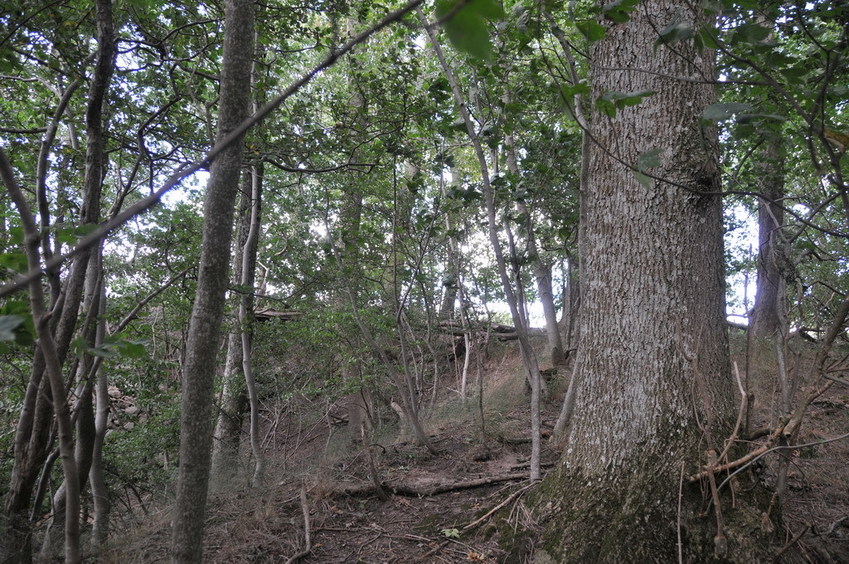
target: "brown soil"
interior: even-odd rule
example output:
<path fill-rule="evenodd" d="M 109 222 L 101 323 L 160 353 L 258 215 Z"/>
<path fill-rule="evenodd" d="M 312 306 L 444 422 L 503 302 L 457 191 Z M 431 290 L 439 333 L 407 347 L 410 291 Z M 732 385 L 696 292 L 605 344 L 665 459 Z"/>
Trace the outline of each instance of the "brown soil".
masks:
<path fill-rule="evenodd" d="M 360 442 L 353 442 L 347 427 L 328 423 L 335 420 L 330 409 L 296 435 L 290 430 L 298 425 L 278 425 L 269 455 L 272 462 L 268 487 L 252 489 L 236 485 L 209 498 L 205 552 L 207 562 L 285 562 L 306 549 L 304 511 L 309 513 L 310 551 L 297 561 L 320 563 L 387 563 L 532 562 L 536 528 L 521 499 L 527 490 L 529 415 L 518 355 L 508 347 L 504 354 L 488 363 L 485 402 L 486 439 L 482 441 L 476 397 L 462 407 L 454 392 L 448 392 L 426 424 L 439 455 L 431 455 L 421 446 L 389 436 L 375 439 L 369 449 L 388 498 L 382 502 L 369 474 L 368 453 Z M 804 562 L 849 562 L 849 439 L 789 450 L 788 488 L 783 516 L 787 542 L 794 548 L 783 555 Z M 116 545 L 105 562 L 166 562 L 169 527 L 166 509 L 159 516 L 149 515 Z M 815 443 L 846 433 L 849 426 L 849 390 L 836 385 L 811 405 L 796 444 Z M 757 381 L 752 428 L 771 424 L 775 398 L 774 385 Z M 778 453 L 772 452 L 753 465 L 766 485 L 775 486 Z M 563 390 L 555 389 L 544 411 L 544 431 L 550 431 L 558 412 Z M 557 461 L 557 450 L 546 440 L 542 465 L 548 469 Z M 796 396 L 802 398 L 811 389 L 802 384 Z"/>

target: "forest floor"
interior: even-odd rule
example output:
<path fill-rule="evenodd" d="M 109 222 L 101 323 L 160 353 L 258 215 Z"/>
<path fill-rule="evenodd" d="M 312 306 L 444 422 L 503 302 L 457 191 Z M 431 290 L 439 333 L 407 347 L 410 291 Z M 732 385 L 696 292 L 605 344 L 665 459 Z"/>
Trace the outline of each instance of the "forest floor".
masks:
<path fill-rule="evenodd" d="M 530 449 L 528 399 L 518 354 L 509 342 L 492 355 L 484 370 L 485 386 L 482 435 L 478 396 L 461 402 L 455 391 L 438 403 L 425 423 L 437 455 L 386 430 L 375 433 L 368 452 L 337 419 L 331 408 L 309 426 L 288 421 L 269 427 L 270 463 L 267 486 L 251 489 L 235 483 L 211 496 L 207 512 L 205 554 L 207 562 L 406 563 L 531 562 L 537 529 L 522 500 L 529 489 L 527 478 Z M 793 541 L 793 562 L 849 562 L 849 439 L 791 450 L 783 524 L 787 542 Z M 166 562 L 170 536 L 168 507 L 163 507 L 119 534 L 121 539 L 103 562 Z M 811 405 L 797 444 L 816 443 L 846 433 L 849 426 L 849 390 L 835 386 Z M 775 402 L 774 385 L 757 383 L 751 428 L 767 423 Z M 548 435 L 558 414 L 563 391 L 555 383 L 543 414 L 543 432 Z M 761 481 L 769 487 L 775 484 L 776 455 L 769 455 L 759 466 Z M 554 466 L 560 452 L 546 439 L 541 460 L 544 472 Z M 381 499 L 370 474 L 369 452 L 387 499 Z M 811 388 L 801 381 L 797 395 L 802 398 Z"/>

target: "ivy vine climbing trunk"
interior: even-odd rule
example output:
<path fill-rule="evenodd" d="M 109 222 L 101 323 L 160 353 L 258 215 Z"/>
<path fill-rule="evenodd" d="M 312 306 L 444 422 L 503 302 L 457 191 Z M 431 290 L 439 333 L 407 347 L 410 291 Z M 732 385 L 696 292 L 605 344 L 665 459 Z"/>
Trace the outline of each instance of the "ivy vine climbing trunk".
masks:
<path fill-rule="evenodd" d="M 201 562 L 205 510 L 209 477 L 212 424 L 213 385 L 227 282 L 235 202 L 242 165 L 243 144 L 240 139 L 223 150 L 212 162 L 204 207 L 204 226 L 196 294 L 190 322 L 183 374 L 180 456 L 176 506 L 174 510 L 171 549 L 171 560 L 176 563 Z M 250 78 L 254 44 L 254 4 L 249 0 L 226 0 L 225 5 L 225 23 L 223 59 L 220 75 L 220 91 L 217 139 L 219 143 L 247 117 L 250 107 Z"/>
<path fill-rule="evenodd" d="M 691 40 L 659 45 L 657 34 L 673 21 L 695 28 L 707 23 L 702 8 L 687 8 L 671 0 L 645 0 L 619 24 L 605 18 L 605 37 L 592 46 L 592 99 L 616 99 L 616 93 L 646 93 L 642 103 L 613 112 L 594 109 L 589 130 L 598 150 L 593 150 L 582 205 L 583 225 L 580 342 L 576 360 L 578 377 L 577 403 L 562 459 L 535 494 L 536 515 L 544 525 L 544 548 L 557 562 L 635 562 L 712 561 L 716 559 L 759 560 L 747 552 L 750 540 L 721 513 L 730 506 L 711 507 L 706 517 L 700 486 L 686 486 L 680 499 L 681 473 L 708 464 L 722 451 L 732 429 L 734 410 L 724 307 L 723 227 L 716 131 L 702 123 L 701 111 L 715 101 L 713 54 L 696 48 Z M 659 164 L 640 180 L 634 168 L 641 154 L 659 149 Z"/>

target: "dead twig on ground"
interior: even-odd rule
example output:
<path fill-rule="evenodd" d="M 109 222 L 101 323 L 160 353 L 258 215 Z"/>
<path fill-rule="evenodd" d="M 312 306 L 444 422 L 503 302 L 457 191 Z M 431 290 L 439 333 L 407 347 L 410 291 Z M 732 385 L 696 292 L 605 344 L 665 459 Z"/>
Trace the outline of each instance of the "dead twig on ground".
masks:
<path fill-rule="evenodd" d="M 816 530 L 816 526 L 811 528 L 813 534 L 820 536 L 826 536 L 830 535 L 834 531 L 837 526 L 841 525 L 849 518 L 849 514 L 831 523 L 829 527 L 824 531 L 820 532 Z"/>
<path fill-rule="evenodd" d="M 845 435 L 832 439 L 795 447 L 788 447 L 784 445 L 774 446 L 781 439 L 788 439 L 793 436 L 799 427 L 810 404 L 820 397 L 833 386 L 836 380 L 825 378 L 827 371 L 825 365 L 835 340 L 843 332 L 846 321 L 849 316 L 849 296 L 846 296 L 839 308 L 817 354 L 813 367 L 814 373 L 820 376 L 824 382 L 804 399 L 799 406 L 772 431 L 765 444 L 736 460 L 724 464 L 706 465 L 702 471 L 688 477 L 688 483 L 694 483 L 717 473 L 732 470 L 736 470 L 720 484 L 719 489 L 734 475 L 757 459 L 771 451 L 787 448 L 799 448 L 838 440 L 847 436 Z"/>
<path fill-rule="evenodd" d="M 498 504 L 489 511 L 479 518 L 469 523 L 462 528 L 463 531 L 469 530 L 479 525 L 488 519 L 498 511 L 519 498 L 525 492 L 538 483 L 537 480 L 526 485 L 514 492 L 504 500 Z"/>
<path fill-rule="evenodd" d="M 801 530 L 794 534 L 790 541 L 787 542 L 773 557 L 773 562 L 778 562 L 782 554 L 784 553 L 797 543 L 801 538 L 808 530 L 811 526 L 806 524 Z"/>
<path fill-rule="evenodd" d="M 311 553 L 312 549 L 311 542 L 311 536 L 309 512 L 309 508 L 306 495 L 306 489 L 303 483 L 300 490 L 300 498 L 302 511 L 304 519 L 304 523 L 305 545 L 304 549 L 287 560 L 285 564 L 293 564 Z"/>

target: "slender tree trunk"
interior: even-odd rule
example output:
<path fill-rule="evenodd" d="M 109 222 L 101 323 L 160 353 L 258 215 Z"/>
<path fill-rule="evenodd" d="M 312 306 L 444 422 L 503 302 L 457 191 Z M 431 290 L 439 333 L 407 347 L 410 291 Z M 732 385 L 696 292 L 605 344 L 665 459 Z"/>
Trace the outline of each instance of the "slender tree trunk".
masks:
<path fill-rule="evenodd" d="M 49 315 L 45 307 L 45 297 L 40 279 L 35 279 L 30 285 L 30 303 L 40 351 L 44 360 L 58 429 L 59 444 L 64 476 L 68 489 L 66 509 L 65 548 L 65 561 L 71 563 L 80 562 L 79 531 L 79 485 L 73 443 L 73 433 L 65 388 L 61 370 L 61 364 L 54 339 L 49 326 Z M 0 149 L 0 174 L 14 203 L 18 210 L 24 229 L 24 242 L 29 269 L 37 269 L 40 265 L 40 237 L 28 204 L 20 188 L 15 181 L 12 168 L 4 152 Z M 11 560 L 15 561 L 20 554 L 11 554 Z"/>
<path fill-rule="evenodd" d="M 443 295 L 437 319 L 441 321 L 446 321 L 451 319 L 453 315 L 461 281 L 461 259 L 460 242 L 456 233 L 456 212 L 449 210 L 445 215 L 445 227 L 448 232 L 448 249 L 444 268 L 445 272 L 443 282 Z M 452 165 L 451 170 L 451 184 L 456 187 L 459 183 L 459 171 Z M 444 201 L 448 201 L 448 192 L 443 180 L 441 186 L 441 193 Z"/>
<path fill-rule="evenodd" d="M 233 301 L 234 308 L 231 318 L 232 328 L 227 337 L 226 356 L 222 378 L 222 387 L 219 410 L 214 430 L 211 472 L 213 488 L 224 487 L 236 476 L 239 465 L 239 456 L 244 418 L 244 414 L 248 406 L 245 378 L 243 372 L 241 333 L 239 313 L 239 305 L 241 298 L 238 294 Z M 231 278 L 233 286 L 240 287 L 245 244 L 250 228 L 252 201 L 252 182 L 250 174 L 244 173 L 242 177 L 237 217 L 237 231 Z"/>
<path fill-rule="evenodd" d="M 593 150 L 593 141 L 589 131 L 589 105 L 585 95 L 576 95 L 571 111 L 574 118 L 581 128 L 581 162 L 579 182 L 579 201 L 578 250 L 577 257 L 567 253 L 568 267 L 567 285 L 568 293 L 568 327 L 566 331 L 566 342 L 569 350 L 580 350 L 580 317 L 583 281 L 582 270 L 583 257 L 586 253 L 585 242 L 586 209 L 584 199 L 590 179 L 590 166 Z M 553 433 L 555 439 L 561 441 L 565 438 L 565 433 L 574 412 L 581 375 L 578 369 L 579 365 L 574 363 L 569 384 Z M 570 80 L 573 85 L 579 84 L 580 78 L 572 47 L 567 40 L 565 35 L 550 15 L 546 14 L 554 34 L 560 44 L 564 56 L 568 63 Z M 564 305 L 564 316 L 567 309 Z"/>
<path fill-rule="evenodd" d="M 78 384 L 78 399 L 75 407 L 76 427 L 76 437 L 75 456 L 78 468 L 79 490 L 81 493 L 88 480 L 96 437 L 93 398 L 93 386 L 88 378 L 95 364 L 95 359 L 90 355 L 84 355 L 77 362 L 75 380 Z M 86 275 L 82 312 L 85 318 L 80 331 L 81 337 L 88 346 L 95 346 L 100 306 L 100 290 L 103 280 L 101 253 L 103 248 L 99 245 L 93 250 Z M 53 513 L 42 543 L 41 560 L 47 560 L 61 551 L 62 532 L 66 525 L 65 512 L 68 490 L 63 483 L 53 496 Z"/>
<path fill-rule="evenodd" d="M 762 180 L 761 187 L 763 197 L 758 199 L 759 247 L 757 261 L 757 276 L 755 302 L 751 315 L 751 336 L 756 340 L 780 334 L 786 301 L 786 285 L 782 265 L 786 258 L 785 244 L 780 233 L 783 223 L 783 209 L 780 202 L 784 196 L 784 166 L 783 141 L 779 136 L 766 141 L 757 164 Z"/>
<path fill-rule="evenodd" d="M 362 273 L 360 266 L 361 229 L 363 209 L 363 190 L 357 181 L 352 179 L 344 185 L 339 213 L 338 239 L 341 246 L 335 256 L 339 272 L 339 278 L 344 288 L 339 290 L 336 298 L 339 308 L 349 307 L 358 319 L 358 306 Z M 355 391 L 342 398 L 340 402 L 348 417 L 348 429 L 352 443 L 360 443 L 360 428 L 366 420 L 368 415 L 360 383 L 353 386 Z M 367 102 L 356 83 L 355 63 L 350 60 L 351 67 L 348 72 L 347 81 L 352 93 L 350 105 L 356 113 L 355 126 L 361 131 L 368 131 L 368 111 Z M 346 359 L 342 364 L 342 379 L 347 382 L 358 380 L 361 376 L 360 360 Z M 356 26 L 356 22 L 350 19 L 345 20 L 350 31 Z M 358 322 L 361 332 L 364 326 Z"/>
<path fill-rule="evenodd" d="M 426 28 L 431 43 L 446 77 L 451 87 L 455 102 L 463 120 L 479 164 L 487 216 L 489 237 L 496 260 L 496 264 L 519 341 L 524 366 L 528 372 L 528 376 L 531 387 L 531 428 L 532 450 L 530 464 L 530 479 L 535 480 L 540 479 L 540 422 L 539 409 L 541 380 L 537 358 L 528 338 L 526 319 L 519 311 L 519 301 L 507 271 L 506 262 L 498 235 L 498 225 L 493 191 L 490 182 L 488 165 L 480 140 L 472 122 L 454 73 L 444 57 L 441 47 L 432 29 Z M 426 21 L 421 9 L 417 8 L 419 19 L 424 25 Z"/>
<path fill-rule="evenodd" d="M 222 379 L 222 388 L 219 409 L 214 430 L 213 450 L 211 464 L 212 488 L 224 488 L 236 477 L 239 466 L 239 456 L 244 418 L 244 414 L 248 406 L 244 376 L 242 372 L 242 347 L 240 335 L 235 329 L 227 335 L 226 355 Z M 238 323 L 237 314 L 234 322 Z"/>
<path fill-rule="evenodd" d="M 109 531 L 109 516 L 111 508 L 103 465 L 103 446 L 108 426 L 108 420 L 110 400 L 108 393 L 108 384 L 105 370 L 95 370 L 97 380 L 95 390 L 95 436 L 89 480 L 93 503 L 92 548 L 96 551 L 105 545 L 108 539 Z M 100 289 L 99 310 L 100 314 L 97 325 L 96 344 L 101 344 L 106 334 L 105 314 L 106 310 L 106 296 L 105 285 L 101 279 Z M 95 359 L 96 365 L 100 363 Z"/>
<path fill-rule="evenodd" d="M 233 316 L 237 326 L 229 333 L 221 398 L 221 405 L 214 432 L 212 467 L 212 479 L 220 486 L 235 477 L 238 464 L 244 410 L 250 405 L 251 413 L 250 439 L 256 463 L 253 482 L 258 482 L 264 470 L 258 436 L 258 404 L 251 361 L 252 351 L 252 331 L 259 231 L 261 224 L 261 197 L 264 169 L 262 163 L 255 163 L 249 172 L 244 174 L 238 216 L 237 242 L 233 256 L 232 283 L 241 289 L 236 298 L 237 305 Z M 266 97 L 264 92 L 258 92 L 256 86 L 259 81 L 258 61 L 264 57 L 264 48 L 258 44 L 251 75 L 253 96 L 252 112 L 256 112 Z"/>
<path fill-rule="evenodd" d="M 748 356 L 746 382 L 768 382 L 774 380 L 777 372 L 777 385 L 780 398 L 773 413 L 776 422 L 790 414 L 792 406 L 793 387 L 788 372 L 786 358 L 788 327 L 786 312 L 787 304 L 785 267 L 788 263 L 788 245 L 781 232 L 785 213 L 780 202 L 785 196 L 784 178 L 785 160 L 783 139 L 777 131 L 764 141 L 755 166 L 761 180 L 761 195 L 758 199 L 758 214 L 759 242 L 757 262 L 756 295 L 750 317 L 747 352 Z M 786 495 L 788 473 L 790 461 L 790 448 L 779 452 L 776 474 L 776 489 L 770 511 L 775 520 L 780 521 Z M 750 399 L 749 406 L 754 404 L 754 393 L 748 389 Z M 782 444 L 787 445 L 787 438 L 782 438 Z M 747 414 L 747 427 L 751 415 Z"/>
<path fill-rule="evenodd" d="M 50 369 L 57 369 L 60 373 L 75 330 L 90 251 L 77 256 L 70 267 L 63 296 L 57 294 L 57 272 L 51 270 L 48 275 L 55 300 L 50 317 L 39 330 L 49 333 L 55 358 L 46 359 L 43 346 L 37 349 L 15 437 L 15 459 L 9 491 L 4 509 L 6 520 L 0 554 L 4 561 L 30 561 L 32 548 L 28 509 L 37 475 L 47 455 L 49 430 L 53 417 L 53 407 L 65 402 L 56 402 L 56 390 L 47 391 Z M 95 7 L 98 48 L 89 88 L 86 113 L 87 144 L 82 206 L 80 218 L 82 224 L 98 223 L 100 215 L 100 197 L 106 161 L 103 110 L 116 56 L 111 1 L 97 0 Z M 46 193 L 46 159 L 55 134 L 55 127 L 78 83 L 73 83 L 67 90 L 57 109 L 51 128 L 44 138 L 37 166 L 39 173 L 37 195 L 40 219 L 49 222 Z M 78 559 L 78 538 L 79 525 L 77 517 L 79 504 L 78 498 L 68 505 L 68 514 L 74 513 L 73 523 L 68 522 L 65 536 L 66 554 L 75 553 Z M 48 225 L 42 225 L 38 243 L 48 256 L 51 252 L 46 232 Z M 78 496 L 78 488 L 74 486 L 66 493 Z M 48 381 L 43 380 L 44 373 L 49 375 Z M 63 453 L 63 464 L 69 464 Z M 50 368 L 54 361 L 58 366 Z"/>
<path fill-rule="evenodd" d="M 517 201 L 516 204 L 519 215 L 526 218 L 523 227 L 526 240 L 526 248 L 532 262 L 534 275 L 537 287 L 538 298 L 542 306 L 546 325 L 546 334 L 551 363 L 555 366 L 562 364 L 565 359 L 563 345 L 557 318 L 553 295 L 551 275 L 551 265 L 546 263 L 541 256 L 536 237 L 531 211 L 523 201 Z M 506 163 L 508 171 L 518 180 L 521 173 L 519 169 L 514 136 L 512 132 L 505 134 L 504 141 L 506 152 Z M 510 105 L 512 98 L 511 92 L 505 87 L 505 91 L 502 96 L 502 101 L 505 106 Z"/>
<path fill-rule="evenodd" d="M 183 564 L 202 561 L 202 544 L 210 466 L 213 389 L 214 378 L 229 265 L 234 207 L 242 164 L 242 139 L 227 147 L 212 163 L 204 208 L 204 223 L 197 289 L 190 323 L 183 377 L 180 458 L 176 505 L 174 511 L 171 550 L 172 562 Z M 254 5 L 248 0 L 226 0 L 225 5 L 225 27 L 218 130 L 217 137 L 219 143 L 246 118 L 250 107 L 250 74 L 254 43 Z"/>
<path fill-rule="evenodd" d="M 722 525 L 721 512 L 730 510 L 724 502 L 704 518 L 700 486 L 685 487 L 679 500 L 680 473 L 711 462 L 711 450 L 722 453 L 734 415 L 724 305 L 722 202 L 718 196 L 719 178 L 716 134 L 700 120 L 702 110 L 715 100 L 713 55 L 686 42 L 657 46 L 658 32 L 672 20 L 704 25 L 701 9 L 694 14 L 671 0 L 647 0 L 638 4 L 628 23 L 606 23 L 606 37 L 592 46 L 593 98 L 612 92 L 654 91 L 640 105 L 620 110 L 614 118 L 595 112 L 590 131 L 599 148 L 593 152 L 584 200 L 581 333 L 576 370 L 580 375 L 577 403 L 563 459 L 533 496 L 538 518 L 544 523 L 544 542 L 550 556 L 557 562 L 672 562 L 678 559 L 678 539 L 681 534 L 683 561 L 757 561 L 746 549 L 750 541 L 741 531 Z M 662 165 L 650 171 L 658 177 L 643 185 L 631 167 L 641 153 L 660 148 Z"/>
<path fill-rule="evenodd" d="M 265 461 L 259 439 L 259 403 L 252 363 L 252 349 L 255 278 L 260 225 L 261 219 L 262 188 L 264 169 L 260 163 L 252 167 L 251 176 L 251 200 L 249 229 L 243 250 L 241 277 L 240 286 L 245 293 L 241 296 L 239 310 L 239 327 L 241 332 L 242 364 L 250 408 L 250 443 L 255 462 L 255 467 L 251 485 L 255 487 L 262 483 L 265 469 Z"/>

